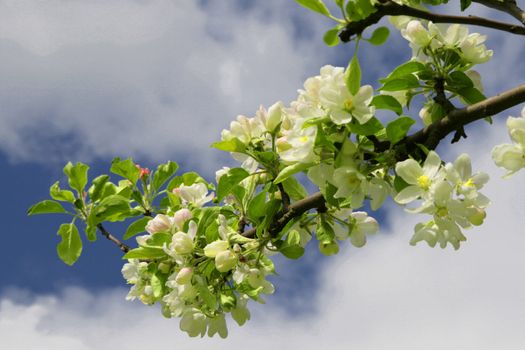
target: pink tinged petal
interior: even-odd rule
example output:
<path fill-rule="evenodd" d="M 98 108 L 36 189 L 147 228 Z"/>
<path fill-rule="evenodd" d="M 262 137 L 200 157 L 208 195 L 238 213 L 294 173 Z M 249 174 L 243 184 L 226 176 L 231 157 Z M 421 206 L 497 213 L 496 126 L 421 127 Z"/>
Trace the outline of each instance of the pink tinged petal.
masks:
<path fill-rule="evenodd" d="M 422 189 L 417 186 L 407 186 L 407 187 L 402 190 L 402 191 L 398 193 L 394 199 L 397 203 L 402 204 L 406 204 L 411 202 L 419 198 L 424 192 Z"/>
<path fill-rule="evenodd" d="M 414 185 L 418 184 L 418 178 L 423 174 L 423 170 L 416 160 L 411 159 L 407 159 L 407 160 L 397 163 L 395 169 L 396 174 L 402 178 L 406 182 L 409 184 Z"/>

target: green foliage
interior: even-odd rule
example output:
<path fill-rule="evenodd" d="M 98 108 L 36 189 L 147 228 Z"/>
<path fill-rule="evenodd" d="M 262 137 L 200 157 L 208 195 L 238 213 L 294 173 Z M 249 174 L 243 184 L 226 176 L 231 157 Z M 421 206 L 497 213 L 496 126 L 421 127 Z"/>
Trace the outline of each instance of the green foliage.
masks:
<path fill-rule="evenodd" d="M 78 162 L 75 166 L 69 161 L 63 169 L 64 174 L 68 177 L 68 182 L 70 187 L 75 190 L 81 195 L 87 182 L 87 174 L 89 167 L 85 164 Z"/>
<path fill-rule="evenodd" d="M 415 122 L 415 120 L 411 118 L 406 116 L 402 116 L 387 124 L 386 129 L 387 136 L 392 145 L 393 145 L 400 141 L 404 138 L 411 127 Z"/>
<path fill-rule="evenodd" d="M 49 200 L 45 200 L 36 204 L 29 208 L 27 214 L 30 215 L 42 214 L 57 213 L 67 213 L 67 211 L 63 208 L 61 204 L 55 201 Z"/>
<path fill-rule="evenodd" d="M 345 82 L 349 92 L 353 95 L 357 94 L 361 85 L 361 70 L 358 59 L 356 55 L 354 55 L 347 68 L 345 72 Z"/>
<path fill-rule="evenodd" d="M 381 27 L 376 28 L 369 39 L 364 39 L 366 40 L 370 43 L 377 46 L 384 44 L 387 40 L 389 36 L 390 32 L 390 30 L 386 27 L 383 26 Z"/>
<path fill-rule="evenodd" d="M 57 246 L 57 253 L 59 257 L 62 261 L 68 265 L 72 265 L 76 262 L 80 255 L 82 251 L 82 242 L 77 228 L 73 222 L 68 224 L 62 224 L 58 231 L 58 235 L 60 235 L 62 240 Z"/>
<path fill-rule="evenodd" d="M 117 157 L 112 162 L 110 170 L 113 173 L 123 177 L 131 182 L 131 184 L 135 184 L 138 180 L 140 175 L 140 171 L 134 162 L 130 158 L 123 160 Z"/>

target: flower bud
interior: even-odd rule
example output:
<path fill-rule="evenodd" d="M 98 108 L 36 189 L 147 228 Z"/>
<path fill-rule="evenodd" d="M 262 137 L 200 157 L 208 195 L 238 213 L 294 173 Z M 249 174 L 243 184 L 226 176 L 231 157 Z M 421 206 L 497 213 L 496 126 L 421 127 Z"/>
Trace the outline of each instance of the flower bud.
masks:
<path fill-rule="evenodd" d="M 403 37 L 412 43 L 422 47 L 426 46 L 430 43 L 432 39 L 428 32 L 423 26 L 420 21 L 412 20 L 407 24 L 406 29 L 401 31 Z"/>
<path fill-rule="evenodd" d="M 169 231 L 172 225 L 172 220 L 167 216 L 163 214 L 157 214 L 154 219 L 150 220 L 147 224 L 145 228 L 146 231 L 151 234 L 154 234 L 158 232 Z"/>
<path fill-rule="evenodd" d="M 171 269 L 171 265 L 170 263 L 162 262 L 160 264 L 159 262 L 158 268 L 161 272 L 166 274 L 169 273 L 170 269 Z"/>
<path fill-rule="evenodd" d="M 191 253 L 193 250 L 193 241 L 189 236 L 189 235 L 183 232 L 178 232 L 176 233 L 175 233 L 172 240 L 174 249 L 177 254 L 181 254 L 182 255 Z"/>
<path fill-rule="evenodd" d="M 175 279 L 176 283 L 181 284 L 181 285 L 189 283 L 191 281 L 193 274 L 193 269 L 188 267 L 183 267 L 178 273 Z"/>
<path fill-rule="evenodd" d="M 326 242 L 320 242 L 319 245 L 320 252 L 327 256 L 334 255 L 338 253 L 339 252 L 339 248 L 338 244 L 334 241 L 330 241 Z"/>
<path fill-rule="evenodd" d="M 230 244 L 226 241 L 222 240 L 218 240 L 213 242 L 212 242 L 205 246 L 204 249 L 204 253 L 206 257 L 212 258 L 216 257 L 217 254 L 228 249 Z"/>
<path fill-rule="evenodd" d="M 274 132 L 277 127 L 281 121 L 282 112 L 282 108 L 283 108 L 282 102 L 279 101 L 271 106 L 268 110 L 266 124 L 265 126 L 268 131 L 273 132 Z"/>
<path fill-rule="evenodd" d="M 237 255 L 229 250 L 225 250 L 220 252 L 215 256 L 215 261 L 216 269 L 220 272 L 225 272 L 229 271 L 235 267 L 237 263 L 238 257 L 237 259 Z"/>
<path fill-rule="evenodd" d="M 188 220 L 192 218 L 192 213 L 189 209 L 183 208 L 174 213 L 173 220 L 174 223 L 179 230 L 182 230 L 184 223 Z"/>
<path fill-rule="evenodd" d="M 486 214 L 485 210 L 478 208 L 476 208 L 475 212 L 468 217 L 468 219 L 472 225 L 479 226 L 484 223 L 483 222 L 486 217 Z"/>

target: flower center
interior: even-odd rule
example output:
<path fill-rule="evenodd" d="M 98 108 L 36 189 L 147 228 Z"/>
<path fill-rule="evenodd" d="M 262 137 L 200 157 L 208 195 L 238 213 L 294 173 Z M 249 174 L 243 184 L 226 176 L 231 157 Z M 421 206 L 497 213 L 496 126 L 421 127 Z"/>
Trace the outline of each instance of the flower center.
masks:
<path fill-rule="evenodd" d="M 306 143 L 309 139 L 307 136 L 303 136 L 299 138 L 299 141 L 302 143 Z"/>
<path fill-rule="evenodd" d="M 448 209 L 445 207 L 441 208 L 440 208 L 436 211 L 436 215 L 440 217 L 444 217 L 448 215 Z"/>
<path fill-rule="evenodd" d="M 431 184 L 429 177 L 426 175 L 421 175 L 417 180 L 419 187 L 420 187 L 425 190 L 429 190 L 428 189 L 430 186 L 430 182 Z"/>
<path fill-rule="evenodd" d="M 349 99 L 346 99 L 343 105 L 344 110 L 348 112 L 352 111 L 353 107 L 354 107 L 352 99 L 348 98 Z"/>

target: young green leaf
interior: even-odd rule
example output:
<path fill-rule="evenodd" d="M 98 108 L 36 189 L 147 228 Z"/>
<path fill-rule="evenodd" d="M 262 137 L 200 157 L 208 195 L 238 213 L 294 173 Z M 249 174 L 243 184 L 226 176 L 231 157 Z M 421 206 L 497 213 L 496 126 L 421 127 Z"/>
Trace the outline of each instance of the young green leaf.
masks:
<path fill-rule="evenodd" d="M 410 128 L 415 122 L 412 118 L 405 116 L 397 119 L 387 124 L 386 129 L 387 136 L 392 145 L 397 143 L 405 137 Z"/>
<path fill-rule="evenodd" d="M 140 233 L 145 231 L 146 224 L 153 218 L 149 217 L 144 217 L 142 218 L 141 218 L 129 225 L 123 237 L 124 239 L 128 239 Z"/>
<path fill-rule="evenodd" d="M 403 110 L 403 109 L 401 105 L 396 98 L 393 97 L 389 95 L 376 95 L 372 100 L 371 105 L 375 106 L 377 110 L 378 109 L 384 109 L 393 111 L 398 115 L 402 114 Z"/>
<path fill-rule="evenodd" d="M 172 176 L 174 175 L 178 168 L 178 164 L 172 161 L 168 161 L 167 163 L 159 165 L 155 171 L 152 183 L 154 189 L 157 190 Z"/>
<path fill-rule="evenodd" d="M 82 243 L 77 227 L 72 223 L 67 224 L 62 224 L 57 233 L 61 236 L 62 240 L 57 246 L 57 252 L 60 259 L 65 263 L 71 266 L 76 262 L 80 255 L 82 251 Z"/>
<path fill-rule="evenodd" d="M 304 7 L 313 11 L 321 14 L 330 18 L 332 16 L 331 15 L 328 9 L 324 3 L 320 0 L 297 0 L 295 1 Z"/>
<path fill-rule="evenodd" d="M 75 197 L 73 193 L 73 192 L 66 190 L 61 189 L 59 186 L 59 181 L 56 181 L 50 188 L 50 194 L 51 198 L 52 198 L 59 201 L 64 201 L 72 203 L 75 201 Z"/>
<path fill-rule="evenodd" d="M 409 61 L 394 69 L 387 77 L 379 80 L 381 83 L 385 83 L 386 81 L 391 80 L 405 76 L 409 74 L 416 73 L 423 71 L 427 68 L 426 67 L 425 65 L 419 62 L 415 61 Z"/>
<path fill-rule="evenodd" d="M 409 74 L 402 77 L 397 78 L 386 81 L 382 87 L 378 90 L 389 91 L 396 91 L 412 89 L 420 87 L 419 81 L 413 74 Z"/>
<path fill-rule="evenodd" d="M 360 135 L 366 136 L 375 134 L 380 131 L 384 128 L 380 121 L 377 118 L 373 117 L 364 124 L 359 124 L 356 120 L 352 120 L 347 126 L 350 131 L 355 134 Z"/>
<path fill-rule="evenodd" d="M 372 44 L 377 46 L 381 45 L 388 39 L 390 32 L 388 28 L 383 26 L 376 29 L 375 29 L 371 36 L 367 41 Z"/>
<path fill-rule="evenodd" d="M 119 175 L 128 180 L 133 184 L 137 182 L 140 176 L 140 171 L 130 157 L 126 160 L 122 160 L 118 157 L 113 159 L 110 171 L 115 174 Z"/>
<path fill-rule="evenodd" d="M 92 214 L 96 218 L 96 222 L 109 221 L 121 221 L 125 219 L 130 216 L 130 208 L 128 199 L 119 195 L 112 195 L 103 199 L 93 210 Z"/>
<path fill-rule="evenodd" d="M 112 188 L 113 188 L 112 184 L 108 184 L 109 177 L 108 175 L 101 175 L 92 180 L 92 184 L 89 189 L 88 192 L 91 201 L 94 202 L 102 198 L 103 198 L 107 195 L 113 194 L 117 191 L 110 193 Z"/>
<path fill-rule="evenodd" d="M 141 247 L 130 250 L 123 257 L 123 259 L 151 259 L 160 258 L 166 256 L 166 254 L 162 248 L 161 247 L 157 248 L 145 247 Z"/>
<path fill-rule="evenodd" d="M 328 46 L 337 46 L 340 42 L 338 34 L 340 30 L 339 27 L 334 27 L 326 32 L 323 37 L 324 43 Z"/>
<path fill-rule="evenodd" d="M 249 218 L 255 220 L 265 215 L 265 205 L 266 201 L 267 193 L 266 191 L 262 191 L 252 198 L 253 199 L 249 202 L 248 207 L 247 213 Z"/>
<path fill-rule="evenodd" d="M 289 195 L 291 199 L 296 201 L 304 198 L 309 195 L 308 194 L 308 193 L 304 187 L 293 177 L 290 177 L 286 179 L 286 180 L 282 182 L 285 192 Z"/>
<path fill-rule="evenodd" d="M 31 216 L 32 215 L 40 214 L 57 213 L 67 213 L 67 211 L 63 208 L 61 204 L 55 201 L 49 200 L 45 200 L 38 203 L 37 203 L 28 209 L 27 215 Z"/>
<path fill-rule="evenodd" d="M 246 149 L 246 145 L 241 141 L 237 138 L 231 138 L 233 139 L 213 143 L 211 146 L 212 147 L 222 151 L 243 153 Z"/>
<path fill-rule="evenodd" d="M 82 193 L 87 182 L 87 174 L 89 166 L 79 162 L 75 166 L 69 161 L 63 169 L 64 174 L 68 177 L 68 182 L 70 187 L 75 190 L 79 193 Z"/>
<path fill-rule="evenodd" d="M 357 94 L 361 85 L 361 71 L 357 55 L 354 55 L 347 68 L 345 72 L 345 82 L 349 92 L 353 95 Z"/>
<path fill-rule="evenodd" d="M 227 195 L 231 192 L 232 188 L 240 183 L 244 179 L 250 175 L 245 169 L 241 168 L 233 168 L 229 170 L 227 174 L 223 175 L 219 180 L 217 191 L 217 200 L 220 201 Z"/>
<path fill-rule="evenodd" d="M 315 165 L 315 163 L 297 163 L 290 165 L 281 170 L 273 182 L 277 184 L 282 182 L 291 176 L 299 172 L 306 170 L 311 167 Z"/>

